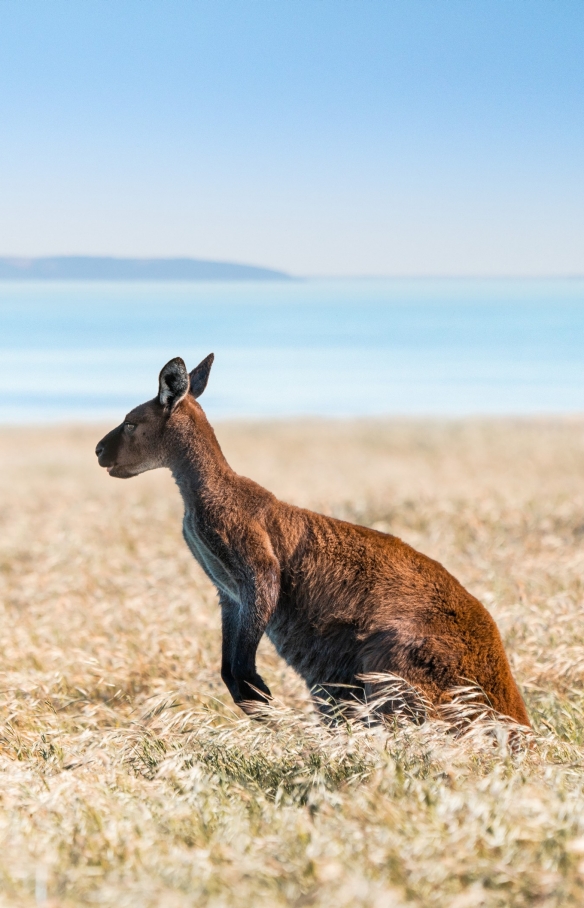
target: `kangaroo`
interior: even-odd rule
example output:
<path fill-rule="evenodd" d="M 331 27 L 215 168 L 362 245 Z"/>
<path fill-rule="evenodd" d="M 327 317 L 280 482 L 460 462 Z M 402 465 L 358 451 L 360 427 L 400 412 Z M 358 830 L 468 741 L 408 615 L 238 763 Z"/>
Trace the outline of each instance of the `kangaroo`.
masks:
<path fill-rule="evenodd" d="M 456 688 L 471 682 L 478 686 L 492 709 L 526 727 L 530 722 L 520 693 L 513 678 L 497 626 L 487 611 L 441 564 L 413 549 L 397 537 L 284 503 L 260 485 L 235 473 L 227 463 L 213 430 L 197 400 L 205 389 L 214 357 L 211 353 L 189 374 L 181 357 L 170 360 L 160 372 L 158 396 L 132 410 L 95 448 L 99 463 L 114 478 L 129 478 L 158 467 L 170 468 L 184 501 L 183 535 L 190 551 L 218 590 L 222 621 L 222 653 L 221 676 L 234 701 L 250 714 L 268 705 L 272 694 L 256 669 L 256 650 L 265 632 L 280 655 L 305 680 L 319 709 L 326 715 L 332 705 L 368 696 L 367 677 L 386 673 L 403 679 L 412 689 L 420 692 L 432 711 L 448 705 Z M 384 712 L 395 711 L 395 702 L 390 697 L 380 709 Z"/>

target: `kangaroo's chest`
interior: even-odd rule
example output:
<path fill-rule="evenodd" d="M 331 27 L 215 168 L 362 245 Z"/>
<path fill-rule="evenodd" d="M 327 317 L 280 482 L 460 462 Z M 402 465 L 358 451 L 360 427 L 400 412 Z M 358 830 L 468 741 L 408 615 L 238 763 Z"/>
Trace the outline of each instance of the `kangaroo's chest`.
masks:
<path fill-rule="evenodd" d="M 211 548 L 203 538 L 197 528 L 196 522 L 192 515 L 186 513 L 183 522 L 183 536 L 191 552 L 196 560 L 209 578 L 215 585 L 219 591 L 223 593 L 233 601 L 240 603 L 239 585 L 228 565 Z"/>

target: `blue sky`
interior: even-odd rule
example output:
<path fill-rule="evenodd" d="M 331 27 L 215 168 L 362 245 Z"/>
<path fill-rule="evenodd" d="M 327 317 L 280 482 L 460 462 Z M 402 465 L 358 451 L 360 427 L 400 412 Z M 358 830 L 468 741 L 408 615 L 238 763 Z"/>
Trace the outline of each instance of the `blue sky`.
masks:
<path fill-rule="evenodd" d="M 0 0 L 0 255 L 54 254 L 187 255 L 260 264 L 306 275 L 417 274 L 584 274 L 584 3 L 580 0 L 192 0 Z"/>

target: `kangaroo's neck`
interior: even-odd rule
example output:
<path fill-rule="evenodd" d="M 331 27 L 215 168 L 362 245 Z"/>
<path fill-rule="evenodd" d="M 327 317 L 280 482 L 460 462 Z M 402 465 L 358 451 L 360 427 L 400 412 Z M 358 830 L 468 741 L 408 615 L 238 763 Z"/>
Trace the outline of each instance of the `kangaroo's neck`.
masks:
<path fill-rule="evenodd" d="M 235 484 L 237 477 L 226 461 L 213 430 L 200 406 L 193 401 L 186 412 L 181 413 L 181 418 L 172 429 L 170 460 L 169 466 L 183 498 L 186 509 L 197 511 L 225 498 L 226 491 Z"/>

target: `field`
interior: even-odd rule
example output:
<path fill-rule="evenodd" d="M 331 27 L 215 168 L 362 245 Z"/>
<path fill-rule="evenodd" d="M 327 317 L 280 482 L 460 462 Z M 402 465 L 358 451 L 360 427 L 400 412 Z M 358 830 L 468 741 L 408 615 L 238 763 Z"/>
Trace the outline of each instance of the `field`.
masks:
<path fill-rule="evenodd" d="M 438 724 L 325 728 L 315 719 L 305 688 L 263 640 L 257 664 L 277 699 L 273 720 L 253 723 L 234 708 L 219 679 L 219 616 L 214 593 L 182 542 L 180 499 L 169 475 L 159 472 L 123 482 L 98 469 L 93 452 L 101 427 L 3 429 L 0 435 L 0 906 L 165 906 L 362 908 L 583 905 L 584 901 L 584 420 L 432 421 L 297 422 L 219 425 L 216 431 L 231 464 L 290 501 L 393 532 L 444 564 L 493 611 L 534 724 L 535 744 L 510 753 L 502 729 L 482 729 L 458 741 Z"/>

